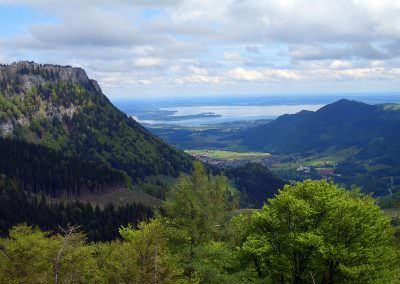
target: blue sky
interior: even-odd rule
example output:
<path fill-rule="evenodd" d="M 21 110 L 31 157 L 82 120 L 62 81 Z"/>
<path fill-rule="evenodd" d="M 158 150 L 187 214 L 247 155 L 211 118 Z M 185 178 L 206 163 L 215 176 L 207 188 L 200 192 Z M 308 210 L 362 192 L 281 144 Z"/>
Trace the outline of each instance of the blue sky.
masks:
<path fill-rule="evenodd" d="M 196 96 L 239 96 L 255 94 L 271 95 L 300 93 L 304 94 L 398 92 L 400 85 L 400 2 L 385 0 L 327 0 L 321 1 L 299 0 L 159 0 L 114 1 L 100 0 L 77 1 L 30 0 L 0 0 L 0 63 L 9 63 L 22 60 L 33 60 L 39 62 L 78 66 L 84 68 L 90 76 L 98 81 L 107 95 L 113 98 L 121 97 Z"/>

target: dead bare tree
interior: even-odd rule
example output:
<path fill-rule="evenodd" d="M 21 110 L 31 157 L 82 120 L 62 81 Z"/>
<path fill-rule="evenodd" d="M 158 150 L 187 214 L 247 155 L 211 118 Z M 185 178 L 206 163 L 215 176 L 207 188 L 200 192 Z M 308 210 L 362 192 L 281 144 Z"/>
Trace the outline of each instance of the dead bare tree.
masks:
<path fill-rule="evenodd" d="M 61 265 L 62 256 L 69 244 L 73 235 L 78 232 L 78 231 L 80 227 L 78 226 L 68 224 L 66 228 L 59 226 L 59 231 L 60 229 L 61 234 L 64 238 L 63 239 L 62 245 L 58 251 L 54 266 L 54 278 L 55 284 L 58 284 Z"/>

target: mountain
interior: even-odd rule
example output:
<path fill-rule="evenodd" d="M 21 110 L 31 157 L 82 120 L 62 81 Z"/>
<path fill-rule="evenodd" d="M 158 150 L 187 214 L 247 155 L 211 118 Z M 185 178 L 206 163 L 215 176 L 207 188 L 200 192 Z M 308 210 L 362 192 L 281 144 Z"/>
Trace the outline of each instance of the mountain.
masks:
<path fill-rule="evenodd" d="M 191 167 L 191 158 L 184 153 L 168 145 L 145 129 L 133 119 L 114 107 L 103 93 L 96 81 L 89 79 L 84 69 L 67 66 L 49 65 L 43 65 L 31 62 L 20 62 L 9 65 L 0 65 L 0 136 L 42 145 L 66 155 L 100 163 L 107 167 L 126 172 L 133 181 L 140 180 L 147 176 L 159 174 L 177 176 L 180 171 L 188 171 Z"/>
<path fill-rule="evenodd" d="M 373 192 L 377 195 L 391 194 L 395 188 L 400 190 L 400 104 L 384 104 L 372 105 L 350 100 L 340 100 L 329 104 L 314 112 L 308 111 L 302 111 L 296 114 L 282 116 L 267 124 L 245 130 L 234 135 L 233 139 L 239 140 L 242 147 L 252 150 L 265 151 L 284 157 L 288 161 L 293 160 L 294 162 L 291 166 L 296 168 L 303 163 L 318 169 L 322 176 L 327 173 L 337 181 L 349 186 L 353 184 L 360 185 L 365 192 Z"/>
<path fill-rule="evenodd" d="M 263 150 L 275 153 L 284 153 L 314 151 L 323 151 L 331 148 L 338 150 L 350 147 L 357 147 L 361 149 L 360 155 L 369 156 L 377 156 L 385 153 L 383 148 L 392 147 L 394 151 L 395 146 L 400 144 L 400 111 L 388 105 L 370 105 L 363 103 L 344 99 L 325 106 L 315 112 L 307 111 L 302 111 L 296 114 L 281 116 L 270 123 L 246 130 L 240 133 L 237 138 L 240 138 L 242 144 L 251 149 Z"/>
<path fill-rule="evenodd" d="M 31 62 L 21 62 L 8 65 L 0 65 L 0 235 L 6 236 L 9 228 L 19 223 L 25 222 L 30 225 L 37 225 L 46 230 L 57 230 L 58 226 L 73 224 L 81 226 L 88 235 L 89 240 L 112 240 L 119 236 L 118 228 L 129 223 L 136 224 L 153 216 L 152 206 L 160 206 L 160 200 L 141 192 L 136 192 L 128 189 L 132 183 L 141 182 L 148 176 L 157 175 L 177 176 L 180 171 L 190 171 L 192 159 L 184 153 L 168 145 L 112 105 L 102 92 L 96 81 L 89 79 L 83 69 L 56 65 L 42 65 Z"/>

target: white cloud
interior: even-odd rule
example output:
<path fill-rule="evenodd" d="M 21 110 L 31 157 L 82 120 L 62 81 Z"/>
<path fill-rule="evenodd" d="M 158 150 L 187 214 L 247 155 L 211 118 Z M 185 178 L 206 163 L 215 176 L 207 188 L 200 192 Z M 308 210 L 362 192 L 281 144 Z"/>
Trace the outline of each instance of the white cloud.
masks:
<path fill-rule="evenodd" d="M 350 61 L 340 60 L 333 60 L 330 65 L 331 68 L 336 69 L 348 69 L 352 67 L 352 63 Z"/>
<path fill-rule="evenodd" d="M 205 68 L 199 67 L 192 65 L 191 64 L 188 68 L 188 70 L 195 74 L 196 75 L 203 75 L 205 76 L 209 74 L 209 71 Z"/>
<path fill-rule="evenodd" d="M 228 71 L 228 76 L 235 80 L 254 81 L 263 81 L 286 80 L 299 80 L 303 77 L 298 72 L 290 70 L 280 69 L 275 69 L 253 70 L 246 70 L 242 68 L 236 68 Z"/>
<path fill-rule="evenodd" d="M 238 52 L 224 52 L 223 56 L 225 60 L 230 61 L 239 61 L 243 58 L 241 58 L 241 54 Z"/>
<path fill-rule="evenodd" d="M 245 70 L 242 68 L 237 68 L 233 69 L 228 72 L 228 76 L 232 78 L 237 80 L 252 81 L 260 81 L 264 79 L 264 77 L 262 73 L 256 70 Z"/>
<path fill-rule="evenodd" d="M 134 66 L 139 67 L 157 67 L 162 65 L 163 64 L 163 60 L 159 58 L 142 57 L 144 58 L 139 58 L 134 61 Z"/>
<path fill-rule="evenodd" d="M 180 84 L 215 84 L 222 83 L 223 81 L 222 77 L 217 76 L 199 75 L 188 75 L 190 76 L 185 76 L 176 78 L 174 81 L 175 83 Z"/>

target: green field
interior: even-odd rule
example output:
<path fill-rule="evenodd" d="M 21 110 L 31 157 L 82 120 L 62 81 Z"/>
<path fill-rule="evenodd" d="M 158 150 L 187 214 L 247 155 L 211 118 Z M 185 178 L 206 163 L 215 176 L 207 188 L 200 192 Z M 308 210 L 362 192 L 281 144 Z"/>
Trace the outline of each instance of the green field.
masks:
<path fill-rule="evenodd" d="M 258 162 L 262 160 L 262 159 L 271 155 L 270 153 L 258 152 L 238 152 L 234 151 L 214 150 L 207 150 L 203 149 L 201 150 L 188 150 L 184 151 L 191 155 L 196 155 L 194 156 L 200 155 L 209 157 L 210 159 L 221 160 L 238 160 L 245 161 L 243 160 L 249 161 Z"/>
<path fill-rule="evenodd" d="M 392 218 L 400 218 L 400 209 L 398 208 L 386 208 L 388 209 L 383 209 L 383 210 L 386 214 Z"/>
<path fill-rule="evenodd" d="M 389 111 L 400 111 L 400 104 L 390 103 L 386 104 L 383 105 L 384 109 L 384 110 Z"/>
<path fill-rule="evenodd" d="M 333 153 L 333 154 L 324 155 L 322 154 L 321 156 L 309 159 L 306 159 L 302 162 L 306 165 L 314 167 L 334 166 L 338 163 L 342 162 L 355 155 L 360 151 L 355 147 L 351 147 Z"/>

